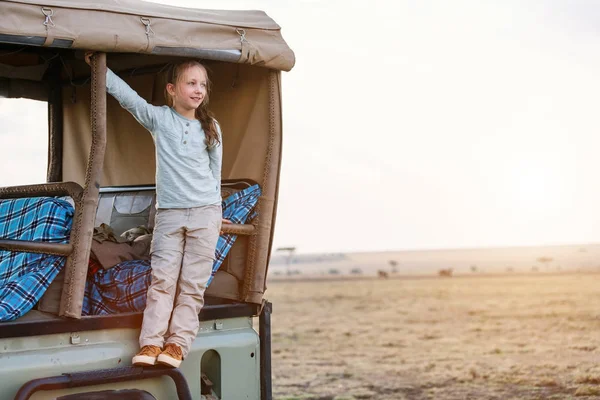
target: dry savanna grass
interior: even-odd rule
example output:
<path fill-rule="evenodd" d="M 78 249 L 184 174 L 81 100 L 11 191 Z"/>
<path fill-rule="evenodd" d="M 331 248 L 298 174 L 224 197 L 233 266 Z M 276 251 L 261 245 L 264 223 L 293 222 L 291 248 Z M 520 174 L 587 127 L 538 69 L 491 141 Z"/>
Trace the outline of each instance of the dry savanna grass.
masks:
<path fill-rule="evenodd" d="M 273 395 L 278 400 L 423 399 L 600 399 L 600 274 L 564 274 L 555 275 L 410 279 L 283 282 L 271 282 L 266 295 L 273 304 Z"/>

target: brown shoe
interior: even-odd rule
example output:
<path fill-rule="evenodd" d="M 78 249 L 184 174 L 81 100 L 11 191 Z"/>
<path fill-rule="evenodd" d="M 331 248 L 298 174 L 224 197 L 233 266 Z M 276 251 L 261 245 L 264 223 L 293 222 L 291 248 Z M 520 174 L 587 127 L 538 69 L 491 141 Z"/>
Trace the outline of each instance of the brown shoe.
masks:
<path fill-rule="evenodd" d="M 136 366 L 151 366 L 156 364 L 157 357 L 161 352 L 160 347 L 152 345 L 143 346 L 137 355 L 132 358 L 132 364 Z"/>
<path fill-rule="evenodd" d="M 158 355 L 157 362 L 164 365 L 169 366 L 176 368 L 179 367 L 183 359 L 182 351 L 179 345 L 171 343 L 167 343 L 163 351 Z"/>

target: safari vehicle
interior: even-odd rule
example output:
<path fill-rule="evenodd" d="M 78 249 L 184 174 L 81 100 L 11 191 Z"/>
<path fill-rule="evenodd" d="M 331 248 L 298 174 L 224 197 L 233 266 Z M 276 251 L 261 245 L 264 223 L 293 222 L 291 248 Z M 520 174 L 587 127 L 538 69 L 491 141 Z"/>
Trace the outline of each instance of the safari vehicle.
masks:
<path fill-rule="evenodd" d="M 48 102 L 48 158 L 47 183 L 0 188 L 0 204 L 31 199 L 67 199 L 75 205 L 71 225 L 65 241 L 36 241 L 0 236 L 0 260 L 14 254 L 35 254 L 62 260 L 55 276 L 38 278 L 45 284 L 39 298 L 16 319 L 0 322 L 0 399 L 228 399 L 271 399 L 270 332 L 271 304 L 263 297 L 276 213 L 282 141 L 281 98 L 281 71 L 289 71 L 294 65 L 294 55 L 283 39 L 278 25 L 262 11 L 212 11 L 181 8 L 133 0 L 105 0 L 98 3 L 80 0 L 6 0 L 0 2 L 0 96 L 7 98 L 26 98 Z M 236 240 L 205 294 L 206 304 L 200 314 L 200 330 L 188 357 L 178 369 L 131 367 L 130 360 L 139 349 L 138 338 L 142 317 L 141 311 L 107 315 L 82 315 L 94 231 L 102 222 L 112 227 L 115 236 L 139 225 L 151 226 L 154 210 L 155 163 L 153 138 L 105 90 L 106 67 L 111 68 L 152 105 L 164 105 L 165 66 L 182 58 L 200 58 L 207 67 L 213 84 L 210 105 L 223 130 L 223 198 L 251 184 L 258 184 L 262 192 L 255 207 L 257 216 L 243 224 L 223 225 L 224 234 L 235 235 Z M 84 62 L 85 51 L 95 51 L 91 68 Z M 0 305 L 9 289 L 0 285 Z"/>

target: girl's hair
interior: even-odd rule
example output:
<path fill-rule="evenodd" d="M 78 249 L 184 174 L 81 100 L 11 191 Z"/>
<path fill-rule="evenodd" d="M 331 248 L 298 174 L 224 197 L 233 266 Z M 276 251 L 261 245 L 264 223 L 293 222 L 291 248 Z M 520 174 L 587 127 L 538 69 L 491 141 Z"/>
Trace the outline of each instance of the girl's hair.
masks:
<path fill-rule="evenodd" d="M 206 93 L 200 106 L 195 111 L 195 116 L 200 122 L 205 133 L 207 146 L 212 147 L 220 142 L 216 126 L 216 121 L 212 112 L 210 112 L 208 108 L 210 89 L 211 91 L 211 83 L 208 77 L 207 69 L 198 60 L 187 60 L 179 63 L 170 65 L 169 68 L 167 82 L 176 85 L 179 80 L 187 69 L 195 66 L 199 67 L 204 71 L 206 78 Z M 173 108 L 173 99 L 165 87 L 165 98 L 168 106 Z"/>

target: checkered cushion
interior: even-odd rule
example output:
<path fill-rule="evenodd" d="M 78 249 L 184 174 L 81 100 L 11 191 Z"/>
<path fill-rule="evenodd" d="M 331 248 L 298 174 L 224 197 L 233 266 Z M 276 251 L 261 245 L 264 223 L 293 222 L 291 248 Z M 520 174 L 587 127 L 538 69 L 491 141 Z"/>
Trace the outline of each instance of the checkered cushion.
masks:
<path fill-rule="evenodd" d="M 58 256 L 0 250 L 0 321 L 10 321 L 23 315 L 31 309 L 37 302 L 64 265 L 66 258 Z M 45 197 L 20 199 L 0 200 L 0 239 L 35 241 L 54 243 L 68 243 L 74 209 L 68 202 L 58 199 Z"/>

